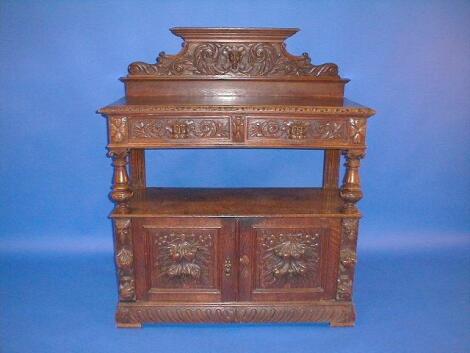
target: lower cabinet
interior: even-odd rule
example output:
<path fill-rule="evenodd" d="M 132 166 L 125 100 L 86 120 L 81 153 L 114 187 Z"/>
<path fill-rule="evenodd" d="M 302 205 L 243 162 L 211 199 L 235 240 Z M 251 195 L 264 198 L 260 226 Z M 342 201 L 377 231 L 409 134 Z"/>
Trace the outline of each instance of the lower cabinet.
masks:
<path fill-rule="evenodd" d="M 195 303 L 297 301 L 312 301 L 335 298 L 340 244 L 340 218 L 242 218 L 197 217 L 193 218 L 156 218 L 136 218 L 132 220 L 133 233 L 136 301 Z"/>

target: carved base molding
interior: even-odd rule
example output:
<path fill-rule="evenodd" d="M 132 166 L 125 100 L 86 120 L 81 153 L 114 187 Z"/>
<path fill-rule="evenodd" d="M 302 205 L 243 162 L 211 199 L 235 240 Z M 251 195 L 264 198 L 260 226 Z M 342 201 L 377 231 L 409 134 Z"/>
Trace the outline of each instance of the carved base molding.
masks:
<path fill-rule="evenodd" d="M 293 303 L 232 303 L 200 304 L 150 303 L 146 302 L 126 303 L 121 302 L 118 306 L 116 317 L 117 326 L 122 328 L 139 327 L 145 323 L 257 323 L 294 322 L 321 322 L 340 327 L 347 326 L 353 326 L 355 321 L 355 312 L 353 304 L 349 302 L 338 303 L 334 302 L 323 302 L 309 303 L 305 302 Z"/>

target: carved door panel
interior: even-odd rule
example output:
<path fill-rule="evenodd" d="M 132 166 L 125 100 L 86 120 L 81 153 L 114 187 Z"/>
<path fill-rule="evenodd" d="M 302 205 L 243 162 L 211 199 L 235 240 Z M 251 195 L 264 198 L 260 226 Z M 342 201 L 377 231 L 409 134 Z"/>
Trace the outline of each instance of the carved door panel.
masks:
<path fill-rule="evenodd" d="M 136 261 L 136 291 L 137 299 L 164 301 L 208 301 L 212 302 L 236 300 L 236 274 L 234 266 L 235 238 L 235 221 L 212 218 L 151 218 L 153 219 L 134 220 L 135 241 Z"/>
<path fill-rule="evenodd" d="M 240 221 L 240 255 L 239 290 L 239 301 L 305 300 L 333 299 L 335 294 L 339 252 L 339 220 L 330 218 L 274 218 L 256 219 L 252 218 Z"/>

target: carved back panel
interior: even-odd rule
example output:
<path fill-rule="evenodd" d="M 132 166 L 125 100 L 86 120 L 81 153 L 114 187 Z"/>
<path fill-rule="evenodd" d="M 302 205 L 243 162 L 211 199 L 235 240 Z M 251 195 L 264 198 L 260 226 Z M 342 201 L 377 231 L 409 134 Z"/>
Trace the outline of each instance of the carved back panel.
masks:
<path fill-rule="evenodd" d="M 122 79 L 126 85 L 127 96 L 204 95 L 257 95 L 304 96 L 314 95 L 343 96 L 345 80 L 340 78 L 337 65 L 332 63 L 314 65 L 307 53 L 297 56 L 287 53 L 285 41 L 287 38 L 296 33 L 299 29 L 259 28 L 172 28 L 171 32 L 184 40 L 181 52 L 171 56 L 161 51 L 155 63 L 148 63 L 140 61 L 131 63 L 128 68 L 128 76 Z M 271 81 L 283 81 L 282 85 L 273 85 Z M 203 89 L 197 82 L 202 80 L 206 81 Z M 220 85 L 220 79 L 229 81 Z M 253 81 L 257 81 L 254 86 Z"/>

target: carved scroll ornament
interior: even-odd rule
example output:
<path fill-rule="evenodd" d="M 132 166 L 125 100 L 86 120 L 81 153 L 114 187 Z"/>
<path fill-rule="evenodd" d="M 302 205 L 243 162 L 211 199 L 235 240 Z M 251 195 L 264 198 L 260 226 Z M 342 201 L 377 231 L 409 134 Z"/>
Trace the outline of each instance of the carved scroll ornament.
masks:
<path fill-rule="evenodd" d="M 344 122 L 340 121 L 305 120 L 288 120 L 266 119 L 249 119 L 248 124 L 248 138 L 290 139 L 295 140 L 301 140 L 310 138 L 314 139 L 329 140 L 343 140 L 347 139 L 345 129 L 346 127 Z"/>
<path fill-rule="evenodd" d="M 206 138 L 230 138 L 230 129 L 229 118 L 214 118 L 212 119 L 133 119 L 131 125 L 131 138 L 146 139 L 158 138 L 165 139 L 183 139 Z"/>
<path fill-rule="evenodd" d="M 204 42 L 202 43 L 186 43 L 181 53 L 177 55 L 167 55 L 163 52 L 160 53 L 155 64 L 150 64 L 142 62 L 135 62 L 129 65 L 129 75 L 177 76 L 192 76 L 196 75 L 211 76 L 224 75 L 238 77 L 306 76 L 339 78 L 337 65 L 330 63 L 319 65 L 313 65 L 308 54 L 304 52 L 301 57 L 288 54 L 283 43 L 234 43 Z"/>

